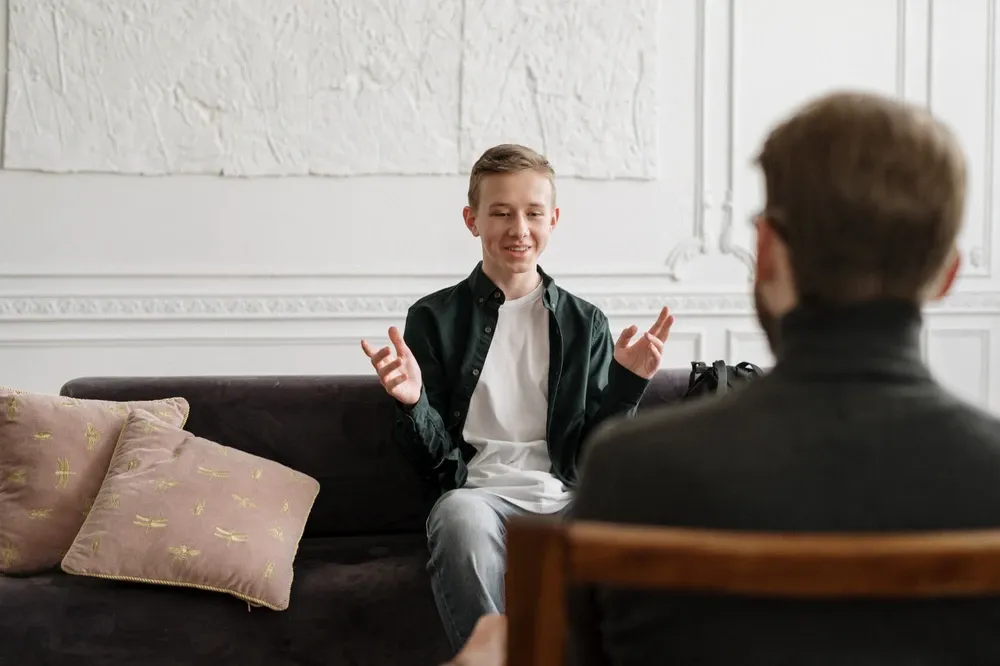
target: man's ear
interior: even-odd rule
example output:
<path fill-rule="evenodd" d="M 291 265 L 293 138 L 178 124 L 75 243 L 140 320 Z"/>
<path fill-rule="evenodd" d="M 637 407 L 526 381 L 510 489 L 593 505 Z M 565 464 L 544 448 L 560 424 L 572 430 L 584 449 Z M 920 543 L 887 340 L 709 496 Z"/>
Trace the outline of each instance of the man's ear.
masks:
<path fill-rule="evenodd" d="M 952 255 L 942 274 L 938 285 L 933 296 L 933 300 L 939 300 L 944 298 L 951 290 L 958 276 L 961 265 L 961 253 L 957 247 L 952 250 Z"/>
<path fill-rule="evenodd" d="M 756 281 L 768 281 L 774 279 L 776 268 L 776 260 L 775 245 L 779 240 L 774 230 L 765 217 L 758 219 L 756 226 L 756 256 L 755 277 Z"/>
<path fill-rule="evenodd" d="M 471 207 L 467 206 L 463 208 L 463 217 L 466 228 L 467 227 L 474 237 L 479 237 L 479 232 L 476 226 L 476 217 L 474 212 Z"/>
<path fill-rule="evenodd" d="M 554 230 L 558 224 L 559 219 L 560 215 L 560 209 L 556 206 L 553 210 L 550 225 L 550 230 Z"/>

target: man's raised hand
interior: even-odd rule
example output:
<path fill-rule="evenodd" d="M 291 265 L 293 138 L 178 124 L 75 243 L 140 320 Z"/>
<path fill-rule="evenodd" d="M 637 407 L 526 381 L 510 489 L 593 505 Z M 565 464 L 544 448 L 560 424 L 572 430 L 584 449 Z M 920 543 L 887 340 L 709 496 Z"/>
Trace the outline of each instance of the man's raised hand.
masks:
<path fill-rule="evenodd" d="M 361 340 L 362 349 L 369 358 L 378 375 L 380 382 L 390 396 L 406 405 L 413 405 L 418 402 L 422 387 L 421 371 L 418 364 L 396 327 L 390 327 L 388 332 L 392 347 L 386 346 L 375 352 L 366 340 Z"/>
<path fill-rule="evenodd" d="M 642 337 L 634 342 L 630 342 L 639 329 L 634 324 L 623 330 L 615 346 L 614 357 L 620 364 L 635 374 L 646 379 L 651 379 L 659 368 L 662 348 L 669 335 L 674 319 L 670 314 L 668 308 L 664 307 L 656 321 Z"/>

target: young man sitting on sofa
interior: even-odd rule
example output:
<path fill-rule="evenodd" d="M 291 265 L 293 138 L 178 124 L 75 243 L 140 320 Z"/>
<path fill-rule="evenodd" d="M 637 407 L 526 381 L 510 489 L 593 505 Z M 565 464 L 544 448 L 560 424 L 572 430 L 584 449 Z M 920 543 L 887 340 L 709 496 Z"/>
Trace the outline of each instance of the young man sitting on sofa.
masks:
<path fill-rule="evenodd" d="M 598 424 L 612 416 L 633 414 L 651 378 L 659 368 L 661 351 L 674 320 L 666 308 L 639 339 L 632 341 L 639 328 L 631 325 L 614 342 L 606 316 L 596 307 L 562 289 L 536 264 L 558 222 L 553 169 L 542 155 L 520 145 L 498 145 L 486 151 L 473 166 L 464 216 L 466 228 L 481 241 L 483 258 L 466 280 L 420 299 L 409 308 L 402 337 L 395 327 L 389 329 L 390 345 L 377 351 L 361 341 L 384 387 L 398 405 L 397 433 L 400 445 L 419 470 L 439 484 L 443 492 L 428 518 L 429 571 L 437 606 L 453 649 L 461 649 L 481 615 L 503 612 L 503 581 L 505 569 L 504 520 L 515 515 L 560 513 L 570 504 L 582 443 Z"/>

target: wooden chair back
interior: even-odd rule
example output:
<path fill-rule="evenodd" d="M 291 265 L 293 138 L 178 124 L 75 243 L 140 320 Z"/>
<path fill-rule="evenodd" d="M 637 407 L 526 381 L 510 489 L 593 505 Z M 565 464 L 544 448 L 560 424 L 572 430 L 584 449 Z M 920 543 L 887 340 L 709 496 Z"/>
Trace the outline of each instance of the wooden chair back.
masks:
<path fill-rule="evenodd" d="M 614 525 L 543 518 L 520 518 L 510 521 L 507 532 L 506 610 L 508 626 L 507 664 L 519 666 L 563 666 L 567 626 L 565 597 L 568 586 L 580 583 L 604 584 L 610 586 L 800 599 L 864 598 L 881 599 L 1000 595 L 1000 530 L 986 531 L 892 534 L 774 534 Z"/>

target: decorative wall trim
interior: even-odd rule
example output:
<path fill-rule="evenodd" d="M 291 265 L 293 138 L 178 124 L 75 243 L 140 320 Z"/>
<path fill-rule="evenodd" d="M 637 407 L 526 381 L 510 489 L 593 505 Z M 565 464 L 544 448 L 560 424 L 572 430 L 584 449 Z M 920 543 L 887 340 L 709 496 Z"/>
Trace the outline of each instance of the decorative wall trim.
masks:
<path fill-rule="evenodd" d="M 998 120 L 997 87 L 997 58 L 998 52 L 996 43 L 999 14 L 996 0 L 988 0 L 987 39 L 986 127 L 984 194 L 984 215 L 982 223 L 982 246 L 971 248 L 969 261 L 983 276 L 992 277 L 993 257 L 993 228 L 995 217 L 995 194 L 998 181 L 995 165 L 998 147 L 995 135 L 995 128 Z"/>
<path fill-rule="evenodd" d="M 251 334 L 238 336 L 224 335 L 211 336 L 201 335 L 156 336 L 138 335 L 110 335 L 73 334 L 41 337 L 35 336 L 0 336 L 0 348 L 10 347 L 41 348 L 81 347 L 100 348 L 108 347 L 112 348 L 137 347 L 141 348 L 258 346 L 265 347 L 302 347 L 309 346 L 332 347 L 340 346 L 358 348 L 360 336 L 333 335 L 329 336 L 308 336 L 294 335 L 284 336 Z"/>
<path fill-rule="evenodd" d="M 700 328 L 696 328 L 691 330 L 680 330 L 672 331 L 670 335 L 670 343 L 672 347 L 676 348 L 678 344 L 690 344 L 692 349 L 692 359 L 698 359 L 704 357 L 707 346 L 706 340 L 707 334 L 705 330 Z"/>
<path fill-rule="evenodd" d="M 740 351 L 740 346 L 744 344 L 752 344 L 756 342 L 762 341 L 766 343 L 766 337 L 764 333 L 760 331 L 752 331 L 728 329 L 725 335 L 725 348 L 726 358 L 735 360 L 747 356 Z"/>
<path fill-rule="evenodd" d="M 975 355 L 972 364 L 980 372 L 976 390 L 967 397 L 978 401 L 981 406 L 988 407 L 991 403 L 991 373 L 993 368 L 992 357 L 992 345 L 993 337 L 991 328 L 980 324 L 960 327 L 943 327 L 927 326 L 924 331 L 923 349 L 925 360 L 933 364 L 930 345 L 936 339 L 944 343 L 948 351 L 948 357 L 952 358 L 953 350 L 962 349 L 962 354 L 967 359 L 971 346 L 968 341 L 974 340 L 979 349 L 979 353 Z M 967 373 L 963 373 L 963 383 L 962 390 L 966 391 L 970 388 L 971 380 Z M 951 363 L 961 363 L 961 361 L 955 360 Z"/>
<path fill-rule="evenodd" d="M 205 320 L 388 319 L 401 319 L 418 296 L 291 294 L 238 294 L 234 295 L 52 295 L 0 296 L 0 321 L 13 322 L 44 321 Z M 595 304 L 611 317 L 655 314 L 665 304 L 680 316 L 739 316 L 753 314 L 751 296 L 744 293 L 616 293 L 592 294 L 582 293 L 583 297 Z M 929 307 L 927 311 L 953 314 L 1000 314 L 1000 292 L 969 292 L 956 294 L 946 301 Z"/>
<path fill-rule="evenodd" d="M 729 0 L 726 27 L 726 76 L 725 107 L 727 111 L 725 128 L 726 144 L 726 163 L 724 187 L 725 197 L 722 205 L 718 249 L 721 254 L 736 259 L 747 269 L 748 279 L 752 281 L 756 265 L 756 259 L 752 251 L 739 245 L 734 238 L 735 225 L 738 223 L 734 216 L 737 209 L 736 194 L 736 158 L 734 154 L 738 129 L 738 101 L 737 97 L 739 54 L 742 42 L 737 33 L 738 14 L 738 4 L 736 0 Z"/>
<path fill-rule="evenodd" d="M 735 172 L 735 161 L 732 153 L 736 128 L 737 49 L 739 44 L 736 33 L 736 0 L 727 0 L 723 12 L 709 12 L 705 2 L 697 2 L 694 27 L 696 38 L 695 66 L 694 175 L 694 215 L 692 235 L 676 244 L 669 253 L 665 263 L 671 277 L 678 281 L 683 280 L 683 267 L 700 256 L 723 256 L 738 260 L 745 268 L 752 279 L 756 259 L 751 251 L 738 245 L 732 238 L 735 226 L 733 196 Z M 706 146 L 723 136 L 724 170 L 720 170 L 706 158 Z M 726 111 L 722 119 L 714 109 L 713 105 L 722 105 Z M 715 180 L 722 174 L 721 183 Z"/>
<path fill-rule="evenodd" d="M 681 280 L 683 266 L 697 257 L 708 253 L 710 243 L 706 227 L 705 216 L 706 209 L 711 205 L 706 196 L 705 188 L 706 174 L 705 149 L 707 128 L 706 123 L 706 61 L 707 57 L 706 32 L 706 10 L 704 2 L 697 2 L 695 10 L 694 96 L 695 111 L 694 118 L 694 135 L 693 166 L 694 180 L 693 193 L 694 199 L 692 207 L 694 214 L 692 235 L 676 243 L 669 252 L 664 264 L 671 279 Z"/>

